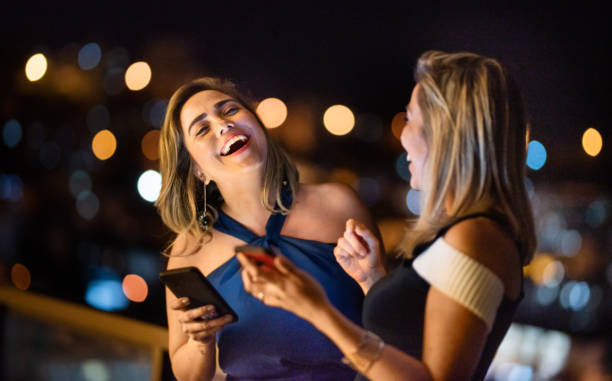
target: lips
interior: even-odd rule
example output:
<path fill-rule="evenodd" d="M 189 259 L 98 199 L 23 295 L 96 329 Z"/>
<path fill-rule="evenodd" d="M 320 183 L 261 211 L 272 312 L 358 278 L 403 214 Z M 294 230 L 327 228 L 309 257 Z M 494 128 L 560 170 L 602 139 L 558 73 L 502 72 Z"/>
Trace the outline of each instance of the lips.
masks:
<path fill-rule="evenodd" d="M 220 152 L 220 156 L 228 156 L 233 154 L 237 152 L 247 145 L 249 141 L 249 136 L 242 134 L 234 135 L 227 139 L 221 148 Z"/>

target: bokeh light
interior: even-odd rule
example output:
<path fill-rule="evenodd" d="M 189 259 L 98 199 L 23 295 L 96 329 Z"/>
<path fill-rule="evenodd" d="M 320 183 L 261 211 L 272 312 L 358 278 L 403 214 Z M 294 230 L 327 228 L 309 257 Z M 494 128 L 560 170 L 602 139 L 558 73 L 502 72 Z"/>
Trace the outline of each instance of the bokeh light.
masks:
<path fill-rule="evenodd" d="M 74 197 L 78 197 L 79 193 L 86 191 L 90 191 L 92 186 L 92 182 L 90 177 L 88 173 L 82 170 L 75 170 L 71 175 L 69 181 L 69 188 L 71 193 Z"/>
<path fill-rule="evenodd" d="M 582 236 L 578 231 L 574 230 L 566 230 L 561 233 L 560 239 L 558 241 L 559 247 L 559 251 L 565 256 L 569 257 L 573 256 L 577 254 L 581 248 L 582 244 Z"/>
<path fill-rule="evenodd" d="M 96 308 L 107 311 L 112 311 L 126 308 L 129 303 L 123 292 L 122 284 L 118 275 L 112 270 L 103 267 L 93 268 L 86 290 L 85 299 L 87 303 Z"/>
<path fill-rule="evenodd" d="M 594 128 L 589 128 L 583 133 L 582 140 L 582 145 L 585 152 L 589 155 L 594 157 L 598 155 L 601 151 L 603 143 L 602 137 L 598 130 Z"/>
<path fill-rule="evenodd" d="M 285 121 L 287 117 L 288 112 L 285 103 L 281 100 L 277 98 L 266 98 L 259 103 L 256 109 L 257 114 L 266 128 L 276 128 L 282 125 Z"/>
<path fill-rule="evenodd" d="M 99 63 L 102 55 L 100 47 L 97 43 L 88 43 L 82 47 L 79 51 L 78 56 L 78 65 L 84 70 L 90 70 L 96 67 Z"/>
<path fill-rule="evenodd" d="M 129 274 L 124 277 L 122 284 L 123 291 L 126 297 L 130 300 L 134 302 L 143 302 L 146 298 L 148 294 L 148 287 L 146 282 L 141 276 L 134 274 Z"/>
<path fill-rule="evenodd" d="M 421 205 L 421 195 L 420 191 L 410 188 L 406 195 L 405 201 L 406 199 L 406 205 L 412 214 L 416 215 L 420 215 L 422 206 Z"/>
<path fill-rule="evenodd" d="M 125 73 L 125 83 L 128 89 L 134 91 L 138 91 L 144 89 L 149 83 L 151 79 L 152 74 L 150 66 L 144 61 L 140 61 L 132 64 L 128 67 Z"/>
<path fill-rule="evenodd" d="M 17 263 L 12 266 L 10 274 L 11 280 L 15 287 L 21 290 L 26 290 L 30 287 L 31 283 L 31 276 L 30 272 L 28 268 L 22 264 Z"/>
<path fill-rule="evenodd" d="M 333 105 L 326 110 L 323 117 L 324 126 L 331 134 L 339 136 L 348 134 L 353 128 L 355 124 L 355 118 L 352 111 L 347 107 L 343 105 Z"/>
<path fill-rule="evenodd" d="M 88 359 L 82 362 L 81 369 L 81 374 L 84 381 L 107 381 L 111 380 L 111 372 L 108 367 L 103 361 L 96 359 Z"/>
<path fill-rule="evenodd" d="M 117 146 L 117 142 L 115 136 L 111 131 L 107 130 L 102 130 L 97 133 L 94 137 L 92 141 L 92 150 L 95 156 L 100 160 L 106 160 L 113 156 L 115 152 Z"/>
<path fill-rule="evenodd" d="M 2 174 L 0 172 L 0 200 L 16 202 L 22 199 L 23 193 L 23 183 L 20 177 L 16 175 Z"/>
<path fill-rule="evenodd" d="M 400 140 L 402 131 L 406 123 L 405 121 L 406 113 L 404 112 L 397 112 L 399 113 L 395 114 L 391 122 L 391 128 L 393 136 Z"/>
<path fill-rule="evenodd" d="M 536 140 L 532 140 L 528 145 L 527 159 L 526 163 L 529 168 L 533 170 L 537 170 L 541 169 L 544 165 L 546 161 L 547 157 L 547 152 L 543 144 Z"/>
<path fill-rule="evenodd" d="M 148 159 L 154 161 L 159 159 L 159 144 L 160 130 L 149 130 L 143 137 L 141 141 L 141 149 L 144 156 Z"/>
<path fill-rule="evenodd" d="M 348 169 L 339 168 L 332 171 L 329 176 L 328 180 L 331 182 L 338 182 L 343 183 L 352 187 L 355 188 L 357 187 L 358 178 L 356 174 L 352 171 Z"/>
<path fill-rule="evenodd" d="M 118 95 L 125 87 L 125 80 L 124 82 L 125 73 L 124 69 L 116 67 L 108 70 L 105 76 L 104 83 L 104 88 L 105 92 L 109 95 Z"/>
<path fill-rule="evenodd" d="M 15 119 L 11 119 L 5 123 L 3 128 L 2 135 L 4 143 L 7 147 L 13 147 L 17 145 L 21 141 L 23 133 L 22 128 L 19 122 Z"/>
<path fill-rule="evenodd" d="M 143 108 L 143 117 L 144 121 L 153 127 L 157 128 L 161 128 L 165 117 L 166 111 L 168 104 L 168 100 L 164 99 L 153 99 L 145 104 Z"/>
<path fill-rule="evenodd" d="M 83 218 L 87 220 L 93 219 L 97 214 L 99 210 L 99 201 L 97 196 L 92 192 L 88 190 L 83 190 L 85 191 L 80 192 L 76 200 L 76 205 L 77 213 Z"/>
<path fill-rule="evenodd" d="M 404 152 L 398 156 L 395 163 L 395 169 L 397 174 L 404 180 L 408 182 L 410 181 L 411 176 L 409 168 L 409 164 L 407 160 L 407 154 L 408 153 Z"/>
<path fill-rule="evenodd" d="M 155 202 L 159 196 L 160 191 L 161 187 L 161 174 L 154 170 L 148 170 L 142 173 L 138 179 L 137 186 L 139 195 L 145 200 L 149 202 Z"/>
<path fill-rule="evenodd" d="M 40 80 L 45 74 L 47 70 L 47 61 L 45 57 L 42 53 L 37 53 L 30 57 L 27 62 L 25 67 L 25 71 L 27 79 L 32 82 Z"/>

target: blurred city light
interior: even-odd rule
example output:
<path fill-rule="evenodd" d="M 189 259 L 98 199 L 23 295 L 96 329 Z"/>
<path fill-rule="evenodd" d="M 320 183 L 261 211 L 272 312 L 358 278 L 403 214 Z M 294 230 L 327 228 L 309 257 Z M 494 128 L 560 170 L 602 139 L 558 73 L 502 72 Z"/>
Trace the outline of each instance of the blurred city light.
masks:
<path fill-rule="evenodd" d="M 410 181 L 411 176 L 409 168 L 409 164 L 407 160 L 407 153 L 403 151 L 397 158 L 395 162 L 395 169 L 397 174 L 404 180 L 408 182 Z"/>
<path fill-rule="evenodd" d="M 128 299 L 124 295 L 121 282 L 117 274 L 112 270 L 105 268 L 96 268 L 93 273 L 87 285 L 85 299 L 87 303 L 96 308 L 107 311 L 112 311 L 126 308 L 129 303 Z"/>
<path fill-rule="evenodd" d="M 103 361 L 95 359 L 86 359 L 81 366 L 81 372 L 84 381 L 109 381 L 111 377 L 110 372 L 107 366 Z"/>
<path fill-rule="evenodd" d="M 132 64 L 128 67 L 125 73 L 125 83 L 128 89 L 134 91 L 138 91 L 144 89 L 149 83 L 151 79 L 152 73 L 150 67 L 147 63 L 143 61 L 139 61 Z"/>
<path fill-rule="evenodd" d="M 19 122 L 15 119 L 11 119 L 5 123 L 3 128 L 2 135 L 4 143 L 7 147 L 13 147 L 17 145 L 21 141 L 23 133 L 22 128 Z"/>
<path fill-rule="evenodd" d="M 47 68 L 47 61 L 45 57 L 42 53 L 37 53 L 30 57 L 27 62 L 25 68 L 26 77 L 32 82 L 40 80 L 46 72 Z"/>
<path fill-rule="evenodd" d="M 21 200 L 23 196 L 23 183 L 21 179 L 18 175 L 14 175 L 4 174 L 0 173 L 0 200 L 4 200 L 14 202 Z"/>
<path fill-rule="evenodd" d="M 130 301 L 137 302 L 143 302 L 146 298 L 148 294 L 148 288 L 147 284 L 143 278 L 138 275 L 134 274 L 129 274 L 124 277 L 122 284 L 123 291 L 125 295 Z"/>
<path fill-rule="evenodd" d="M 107 130 L 104 130 L 97 132 L 92 141 L 92 151 L 96 157 L 100 160 L 106 160 L 113 156 L 115 152 L 117 146 L 117 142 L 115 136 L 111 131 Z"/>
<path fill-rule="evenodd" d="M 97 196 L 92 192 L 88 190 L 84 190 L 77 195 L 76 205 L 77 213 L 83 218 L 87 220 L 93 219 L 97 214 L 99 210 L 99 201 Z"/>
<path fill-rule="evenodd" d="M 542 282 L 545 286 L 550 287 L 555 287 L 559 285 L 563 279 L 565 275 L 565 269 L 563 265 L 560 261 L 555 260 L 545 265 L 542 275 Z"/>
<path fill-rule="evenodd" d="M 86 171 L 80 170 L 75 170 L 71 175 L 69 181 L 69 188 L 71 193 L 74 197 L 78 197 L 78 195 L 85 191 L 90 191 L 92 186 L 92 182 L 90 176 Z"/>
<path fill-rule="evenodd" d="M 610 204 L 608 200 L 602 199 L 598 199 L 590 203 L 585 213 L 585 220 L 588 225 L 593 228 L 597 228 L 601 226 L 607 219 L 608 211 L 610 208 Z"/>
<path fill-rule="evenodd" d="M 579 232 L 575 230 L 566 230 L 561 233 L 561 236 L 559 241 L 559 249 L 561 253 L 565 256 L 569 257 L 573 256 L 577 254 L 581 248 L 582 244 L 582 238 Z"/>
<path fill-rule="evenodd" d="M 558 296 L 559 289 L 560 288 L 556 285 L 551 286 L 543 285 L 537 287 L 536 292 L 536 298 L 537 302 L 541 305 L 546 306 L 550 305 L 554 303 Z"/>
<path fill-rule="evenodd" d="M 540 142 L 536 140 L 532 140 L 528 145 L 528 149 L 526 163 L 529 168 L 533 170 L 537 170 L 541 169 L 544 165 L 546 161 L 547 157 L 547 153 L 545 147 Z"/>
<path fill-rule="evenodd" d="M 333 105 L 326 110 L 323 117 L 324 126 L 331 134 L 339 136 L 348 134 L 353 128 L 355 124 L 355 118 L 352 111 L 347 107 L 343 105 Z"/>
<path fill-rule="evenodd" d="M 593 157 L 597 156 L 600 152 L 602 148 L 603 142 L 602 137 L 598 130 L 594 128 L 589 128 L 583 133 L 582 140 L 582 144 L 583 148 L 588 155 Z"/>
<path fill-rule="evenodd" d="M 402 131 L 404 126 L 405 126 L 406 122 L 405 123 L 406 113 L 404 112 L 397 112 L 392 119 L 391 123 L 391 127 L 393 136 L 400 140 Z"/>
<path fill-rule="evenodd" d="M 161 187 L 161 174 L 154 170 L 148 170 L 142 173 L 138 179 L 137 186 L 139 195 L 145 200 L 149 202 L 155 202 L 159 196 L 160 191 Z"/>
<path fill-rule="evenodd" d="M 143 118 L 147 123 L 153 127 L 157 128 L 161 128 L 163 124 L 168 104 L 168 100 L 164 99 L 153 99 L 145 104 L 143 108 Z"/>
<path fill-rule="evenodd" d="M 141 141 L 141 149 L 144 156 L 148 159 L 154 161 L 159 159 L 159 143 L 160 131 L 156 129 L 157 130 L 151 130 L 146 133 L 143 137 Z"/>
<path fill-rule="evenodd" d="M 91 108 L 87 114 L 87 126 L 89 130 L 93 133 L 106 129 L 109 125 L 110 121 L 110 114 L 108 109 L 105 105 L 101 104 L 97 104 Z"/>
<path fill-rule="evenodd" d="M 16 262 L 11 268 L 10 276 L 12 282 L 15 287 L 21 290 L 26 290 L 30 287 L 31 283 L 31 276 L 30 272 L 28 268 L 22 264 Z"/>
<path fill-rule="evenodd" d="M 266 128 L 276 128 L 282 125 L 285 121 L 287 117 L 287 108 L 284 102 L 277 98 L 266 98 L 259 103 L 256 109 L 257 114 Z"/>
<path fill-rule="evenodd" d="M 406 202 L 406 205 L 412 214 L 416 215 L 420 215 L 421 211 L 421 195 L 420 191 L 411 188 L 407 193 L 405 198 Z"/>
<path fill-rule="evenodd" d="M 95 68 L 99 63 L 102 55 L 100 47 L 97 43 L 88 43 L 82 47 L 79 51 L 78 56 L 78 65 L 84 70 L 89 70 Z"/>

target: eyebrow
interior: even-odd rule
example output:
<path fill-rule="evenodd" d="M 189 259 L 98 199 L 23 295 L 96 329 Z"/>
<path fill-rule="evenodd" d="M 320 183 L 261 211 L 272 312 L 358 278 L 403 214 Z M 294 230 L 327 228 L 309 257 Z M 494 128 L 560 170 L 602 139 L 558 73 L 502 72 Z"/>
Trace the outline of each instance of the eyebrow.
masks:
<path fill-rule="evenodd" d="M 192 127 L 199 122 L 203 120 L 207 117 L 207 113 L 202 113 L 195 117 L 190 124 L 188 128 L 188 134 L 191 134 Z M 216 110 L 218 110 L 223 107 L 226 103 L 230 102 L 235 101 L 234 99 L 230 98 L 228 98 L 215 103 L 214 108 Z"/>

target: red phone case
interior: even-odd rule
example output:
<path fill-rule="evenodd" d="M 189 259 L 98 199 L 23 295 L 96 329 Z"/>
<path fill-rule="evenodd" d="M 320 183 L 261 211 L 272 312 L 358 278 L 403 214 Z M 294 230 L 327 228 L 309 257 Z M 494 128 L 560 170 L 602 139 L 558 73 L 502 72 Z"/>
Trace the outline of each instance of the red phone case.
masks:
<path fill-rule="evenodd" d="M 274 255 L 262 247 L 250 245 L 243 245 L 235 248 L 236 253 L 240 252 L 256 262 L 259 266 L 263 266 L 271 270 L 275 270 L 274 261 Z"/>

